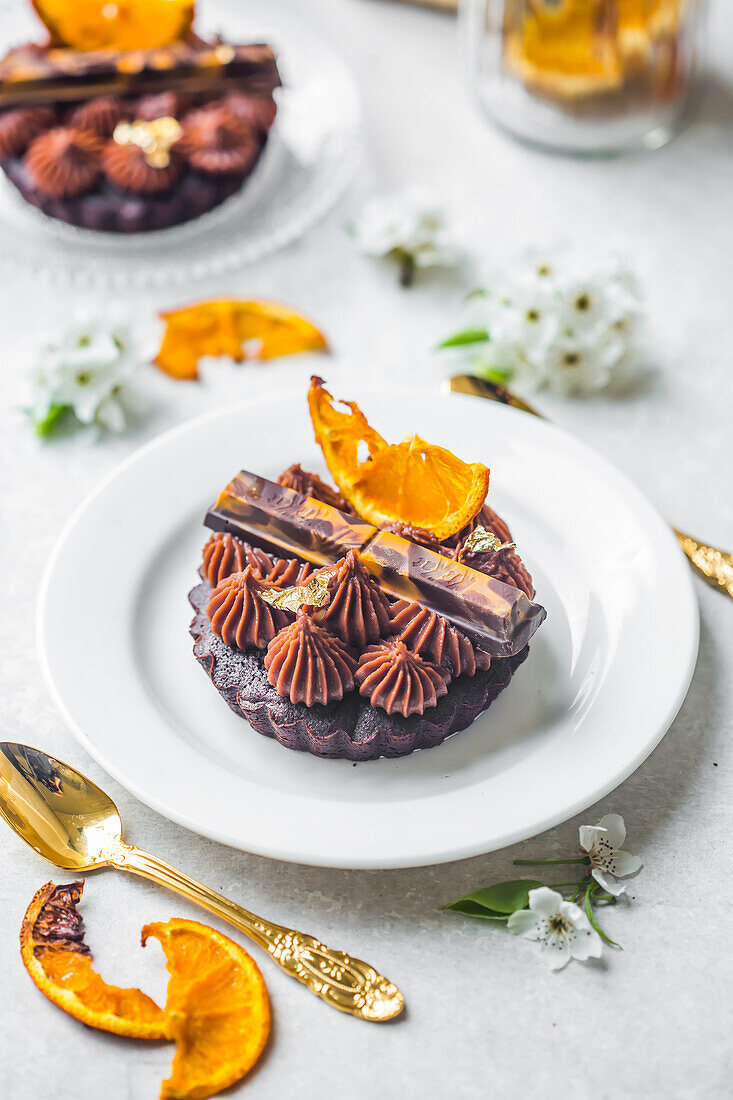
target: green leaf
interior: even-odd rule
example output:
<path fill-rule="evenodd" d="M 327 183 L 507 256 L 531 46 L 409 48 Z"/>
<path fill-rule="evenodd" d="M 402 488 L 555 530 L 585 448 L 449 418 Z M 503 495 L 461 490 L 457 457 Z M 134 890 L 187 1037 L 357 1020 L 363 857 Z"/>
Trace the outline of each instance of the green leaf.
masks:
<path fill-rule="evenodd" d="M 496 884 L 489 887 L 480 889 L 464 896 L 443 908 L 486 919 L 504 920 L 513 912 L 527 907 L 531 890 L 541 887 L 545 884 L 535 880 L 514 880 Z"/>
<path fill-rule="evenodd" d="M 508 383 L 512 378 L 514 373 L 512 369 L 508 368 L 500 368 L 487 365 L 482 360 L 474 364 L 475 373 L 489 381 L 501 385 Z"/>
<path fill-rule="evenodd" d="M 469 328 L 450 337 L 438 344 L 437 347 L 441 349 L 464 346 L 488 341 L 490 338 L 488 331 L 483 328 Z"/>
<path fill-rule="evenodd" d="M 589 885 L 585 893 L 584 908 L 587 917 L 591 925 L 605 943 L 618 949 L 623 950 L 620 944 L 610 938 L 604 931 L 600 925 L 593 911 L 591 903 L 591 898 L 593 891 L 593 886 Z"/>
<path fill-rule="evenodd" d="M 482 287 L 477 287 L 468 293 L 465 297 L 465 301 L 468 302 L 473 300 L 487 297 L 489 293 L 487 289 Z"/>
<path fill-rule="evenodd" d="M 63 417 L 69 410 L 71 406 L 54 404 L 49 407 L 44 417 L 34 422 L 35 431 L 39 438 L 48 438 L 58 426 Z"/>
<path fill-rule="evenodd" d="M 499 921 L 506 921 L 508 918 L 508 914 L 498 912 L 485 907 L 473 901 L 468 897 L 458 900 L 448 905 L 442 907 L 443 910 L 451 910 L 466 915 L 483 919 Z"/>

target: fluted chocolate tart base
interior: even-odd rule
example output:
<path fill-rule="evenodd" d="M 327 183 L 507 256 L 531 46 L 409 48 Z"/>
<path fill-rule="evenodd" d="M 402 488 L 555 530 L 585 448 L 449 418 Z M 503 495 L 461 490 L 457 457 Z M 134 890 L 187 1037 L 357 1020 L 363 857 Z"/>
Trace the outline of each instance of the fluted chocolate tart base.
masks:
<path fill-rule="evenodd" d="M 217 176 L 206 175 L 186 167 L 170 188 L 161 194 L 136 194 L 123 190 L 104 180 L 92 190 L 78 195 L 57 198 L 43 193 L 35 186 L 23 160 L 19 158 L 0 159 L 0 167 L 28 203 L 48 216 L 79 228 L 124 234 L 164 229 L 193 220 L 210 211 L 241 190 L 247 179 L 259 162 L 266 140 L 263 136 L 260 151 L 247 171 Z"/>
<path fill-rule="evenodd" d="M 493 660 L 488 671 L 477 671 L 473 677 L 461 676 L 449 684 L 447 695 L 423 714 L 404 718 L 371 706 L 367 700 L 353 692 L 340 701 L 307 707 L 280 696 L 269 683 L 264 665 L 264 652 L 257 650 L 238 651 L 225 645 L 213 632 L 206 611 L 212 588 L 204 581 L 190 592 L 189 599 L 196 612 L 190 630 L 194 640 L 194 655 L 230 708 L 263 735 L 276 738 L 283 747 L 309 752 L 319 757 L 344 758 L 356 761 L 405 756 L 418 749 L 437 746 L 450 735 L 466 728 L 485 710 L 509 683 L 515 671 L 529 654 L 529 646 L 513 657 Z"/>

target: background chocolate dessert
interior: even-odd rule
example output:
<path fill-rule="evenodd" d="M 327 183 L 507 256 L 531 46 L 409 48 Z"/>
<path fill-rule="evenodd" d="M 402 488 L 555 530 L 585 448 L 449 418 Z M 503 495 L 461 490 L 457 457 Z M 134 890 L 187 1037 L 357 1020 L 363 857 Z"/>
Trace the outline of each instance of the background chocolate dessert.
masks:
<path fill-rule="evenodd" d="M 190 33 L 186 40 L 156 50 L 120 51 L 110 49 L 90 51 L 28 45 L 11 50 L 0 63 L 0 166 L 26 201 L 47 215 L 87 229 L 127 233 L 166 228 L 198 217 L 238 192 L 258 162 L 277 113 L 273 92 L 281 84 L 274 55 L 267 45 L 232 46 L 221 41 L 207 42 Z"/>

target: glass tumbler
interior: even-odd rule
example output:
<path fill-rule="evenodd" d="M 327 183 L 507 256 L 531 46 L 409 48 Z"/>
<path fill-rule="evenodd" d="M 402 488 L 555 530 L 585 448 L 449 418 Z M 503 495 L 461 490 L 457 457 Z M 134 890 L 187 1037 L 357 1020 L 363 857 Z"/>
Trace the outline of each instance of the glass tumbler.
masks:
<path fill-rule="evenodd" d="M 585 155 L 613 154 L 633 149 L 662 147 L 675 134 L 687 104 L 694 79 L 702 18 L 703 0 L 462 0 L 462 22 L 471 91 L 496 123 L 523 141 L 554 151 Z"/>

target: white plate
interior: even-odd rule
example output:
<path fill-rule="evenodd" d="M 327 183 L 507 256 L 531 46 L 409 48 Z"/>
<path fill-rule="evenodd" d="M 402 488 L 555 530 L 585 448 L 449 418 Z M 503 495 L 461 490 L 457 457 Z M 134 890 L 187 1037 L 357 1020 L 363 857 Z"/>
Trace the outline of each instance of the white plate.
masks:
<path fill-rule="evenodd" d="M 15 272 L 19 266 L 53 280 L 72 281 L 78 286 L 98 286 L 102 281 L 117 288 L 168 285 L 219 274 L 253 262 L 293 241 L 324 215 L 339 198 L 354 173 L 361 153 L 359 96 L 352 76 L 338 55 L 303 20 L 298 10 L 282 0 L 201 0 L 196 26 L 204 36 L 221 31 L 231 41 L 267 41 L 275 50 L 284 87 L 277 92 L 279 113 L 261 160 L 241 191 L 207 214 L 182 225 L 159 231 L 127 235 L 92 231 L 68 225 L 46 216 L 28 204 L 0 171 L 0 264 Z M 0 54 L 18 42 L 42 39 L 43 31 L 28 2 L 0 0 Z"/>
<path fill-rule="evenodd" d="M 507 519 L 549 614 L 509 688 L 472 727 L 449 738 L 442 746 L 401 758 L 360 764 L 322 759 L 285 749 L 231 713 L 193 657 L 187 592 L 196 582 L 201 548 L 208 535 L 201 522 L 208 503 L 241 466 L 273 477 L 294 460 L 323 471 L 322 458 L 313 440 L 303 393 L 229 408 L 179 427 L 138 451 L 101 484 L 68 524 L 49 565 L 40 592 L 38 639 L 44 672 L 70 728 L 99 763 L 140 799 L 182 825 L 224 843 L 268 856 L 311 864 L 360 868 L 413 866 L 457 859 L 504 846 L 560 822 L 599 799 L 636 769 L 667 731 L 689 687 L 698 647 L 698 611 L 687 564 L 666 524 L 631 482 L 595 453 L 557 428 L 515 410 L 465 397 L 355 388 L 353 394 L 383 436 L 395 440 L 415 431 L 471 460 L 484 460 L 492 469 L 491 505 Z"/>

